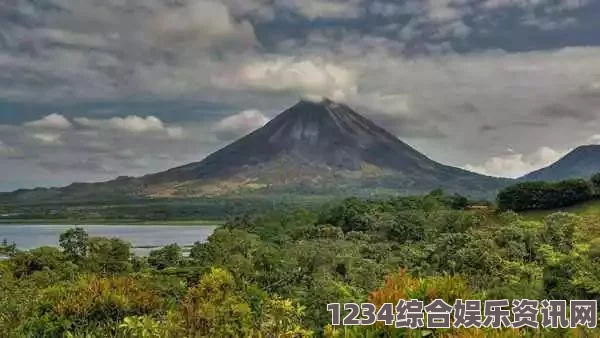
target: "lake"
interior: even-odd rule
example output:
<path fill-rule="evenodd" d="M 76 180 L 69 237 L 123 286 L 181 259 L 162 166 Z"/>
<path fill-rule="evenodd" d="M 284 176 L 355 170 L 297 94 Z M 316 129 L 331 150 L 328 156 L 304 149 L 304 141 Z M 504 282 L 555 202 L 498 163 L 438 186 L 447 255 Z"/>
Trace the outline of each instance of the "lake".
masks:
<path fill-rule="evenodd" d="M 204 242 L 218 226 L 195 226 L 191 225 L 181 226 L 145 225 L 87 225 L 85 226 L 77 226 L 86 230 L 90 237 L 98 237 L 119 238 L 132 244 L 132 251 L 138 255 L 146 255 L 152 250 L 170 244 L 176 243 L 181 246 L 190 246 L 197 241 Z M 6 238 L 9 244 L 15 242 L 19 250 L 28 250 L 44 246 L 58 246 L 60 234 L 76 226 L 68 225 L 0 225 L 0 241 Z"/>

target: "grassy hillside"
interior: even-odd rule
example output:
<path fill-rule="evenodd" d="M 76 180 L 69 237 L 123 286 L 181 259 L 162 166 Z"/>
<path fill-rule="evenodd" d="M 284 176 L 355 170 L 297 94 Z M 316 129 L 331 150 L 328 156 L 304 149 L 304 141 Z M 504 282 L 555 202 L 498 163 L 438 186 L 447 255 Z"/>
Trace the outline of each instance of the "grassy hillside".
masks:
<path fill-rule="evenodd" d="M 595 218 L 600 220 L 600 199 L 596 199 L 590 201 L 584 202 L 573 206 L 560 208 L 556 209 L 546 210 L 535 210 L 522 212 L 520 213 L 525 219 L 538 221 L 542 220 L 549 215 L 558 212 L 566 212 L 575 214 L 581 216 L 585 218 Z M 599 226 L 600 228 L 600 221 Z"/>
<path fill-rule="evenodd" d="M 326 197 L 314 196 L 299 197 L 294 198 L 285 196 L 277 198 L 240 198 L 218 199 L 201 198 L 191 199 L 154 199 L 132 200 L 108 203 L 50 203 L 19 205 L 0 205 L 0 223 L 69 223 L 73 224 L 92 223 L 110 224 L 119 223 L 197 223 L 203 221 L 210 222 L 219 221 L 242 214 L 268 212 L 272 210 L 283 209 L 293 205 L 312 208 L 323 203 Z"/>
<path fill-rule="evenodd" d="M 341 201 L 342 198 L 330 195 L 288 194 L 277 194 L 258 196 L 242 196 L 230 198 L 158 199 L 140 199 L 106 203 L 102 202 L 64 203 L 48 203 L 20 205 L 0 205 L 0 223 L 37 224 L 43 223 L 54 224 L 60 223 L 66 224 L 183 224 L 209 223 L 214 225 L 216 221 L 223 221 L 238 216 L 249 214 L 259 214 L 299 207 L 310 210 L 316 210 L 325 203 Z M 372 194 L 369 198 L 379 200 L 395 196 L 388 191 L 378 191 L 378 195 Z"/>

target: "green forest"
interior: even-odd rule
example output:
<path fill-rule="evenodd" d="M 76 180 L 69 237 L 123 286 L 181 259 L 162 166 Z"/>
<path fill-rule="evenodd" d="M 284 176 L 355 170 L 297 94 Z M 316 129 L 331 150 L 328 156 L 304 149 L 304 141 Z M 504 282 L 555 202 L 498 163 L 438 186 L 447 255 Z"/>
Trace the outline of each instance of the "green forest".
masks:
<path fill-rule="evenodd" d="M 73 228 L 60 236 L 60 248 L 43 247 L 29 251 L 20 251 L 5 242 L 0 249 L 9 258 L 0 262 L 0 337 L 425 337 L 600 337 L 600 329 L 435 329 L 407 330 L 384 325 L 332 327 L 327 305 L 331 303 L 396 303 L 399 299 L 444 300 L 451 304 L 457 299 L 561 299 L 600 299 L 600 230 L 596 219 L 560 212 L 550 214 L 540 221 L 526 221 L 516 212 L 487 209 L 465 210 L 465 199 L 435 191 L 425 196 L 367 200 L 353 198 L 324 205 L 315 211 L 298 208 L 234 218 L 216 230 L 207 242 L 195 244 L 187 258 L 180 247 L 172 245 L 153 251 L 147 258 L 131 255 L 129 244 L 117 239 L 91 237 L 80 228 Z"/>

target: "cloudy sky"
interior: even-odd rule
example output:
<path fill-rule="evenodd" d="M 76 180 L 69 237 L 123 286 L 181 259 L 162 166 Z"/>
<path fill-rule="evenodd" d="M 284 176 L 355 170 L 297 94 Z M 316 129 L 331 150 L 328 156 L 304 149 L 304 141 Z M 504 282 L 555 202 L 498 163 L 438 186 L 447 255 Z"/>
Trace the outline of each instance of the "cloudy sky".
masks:
<path fill-rule="evenodd" d="M 150 173 L 201 159 L 221 146 L 258 127 L 302 97 L 325 96 L 348 103 L 436 161 L 488 174 L 515 177 L 548 164 L 578 145 L 600 141 L 600 0 L 106 0 L 0 0 L 0 191 L 35 186 L 58 186 L 77 181 L 98 181 L 120 176 Z"/>

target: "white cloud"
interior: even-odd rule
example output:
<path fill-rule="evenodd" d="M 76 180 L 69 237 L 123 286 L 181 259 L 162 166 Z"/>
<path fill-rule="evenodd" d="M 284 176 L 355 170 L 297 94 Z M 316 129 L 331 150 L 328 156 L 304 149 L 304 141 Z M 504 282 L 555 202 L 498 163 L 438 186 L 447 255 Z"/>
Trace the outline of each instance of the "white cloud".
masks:
<path fill-rule="evenodd" d="M 576 9 L 584 6 L 588 4 L 594 0 L 560 0 L 556 1 L 538 0 L 488 0 L 484 2 L 483 1 L 482 6 L 489 9 L 494 9 L 510 7 L 517 7 L 527 9 L 535 8 L 537 6 L 543 5 L 548 7 L 547 10 L 551 12 Z"/>
<path fill-rule="evenodd" d="M 470 34 L 472 30 L 471 28 L 467 26 L 464 22 L 459 20 L 460 21 L 454 21 L 440 26 L 437 30 L 436 34 L 433 35 L 434 38 L 442 38 L 451 37 L 460 38 L 464 38 Z"/>
<path fill-rule="evenodd" d="M 594 0 L 560 0 L 558 4 L 557 5 L 558 8 L 564 10 L 570 10 L 580 8 L 589 4 Z"/>
<path fill-rule="evenodd" d="M 115 156 L 116 157 L 120 159 L 134 159 L 136 158 L 136 154 L 133 150 L 129 149 L 123 149 L 125 150 L 121 150 L 116 153 Z"/>
<path fill-rule="evenodd" d="M 409 14 L 414 13 L 409 6 L 410 2 L 408 2 L 402 5 L 395 3 L 384 1 L 374 1 L 370 4 L 369 9 L 370 13 L 376 15 L 384 17 L 394 17 L 403 14 Z"/>
<path fill-rule="evenodd" d="M 426 5 L 426 9 L 427 17 L 431 20 L 435 22 L 449 22 L 461 19 L 467 12 L 467 8 L 463 7 L 466 1 L 460 0 L 429 0 L 425 1 Z"/>
<path fill-rule="evenodd" d="M 258 110 L 246 110 L 223 119 L 215 124 L 214 129 L 220 139 L 229 140 L 245 135 L 265 125 L 270 120 Z"/>
<path fill-rule="evenodd" d="M 14 148 L 10 147 L 7 145 L 1 140 L 0 141 L 0 156 L 4 156 L 14 154 L 15 151 Z"/>
<path fill-rule="evenodd" d="M 220 86 L 234 88 L 247 88 L 268 91 L 294 91 L 301 95 L 332 96 L 343 98 L 344 94 L 351 94 L 357 90 L 357 75 L 351 70 L 335 64 L 316 59 L 297 60 L 290 57 L 278 57 L 270 60 L 252 62 L 243 66 L 234 73 L 213 78 L 214 82 Z"/>
<path fill-rule="evenodd" d="M 409 96 L 405 94 L 383 94 L 379 92 L 374 92 L 368 94 L 358 95 L 351 100 L 350 101 L 358 105 L 362 105 L 368 108 L 371 112 L 383 114 L 392 117 L 408 116 L 416 111 L 411 110 L 411 101 Z"/>
<path fill-rule="evenodd" d="M 546 1 L 547 0 L 487 0 L 481 5 L 484 7 L 490 9 L 494 9 L 508 7 L 523 7 L 521 8 L 533 7 L 537 5 Z"/>
<path fill-rule="evenodd" d="M 166 131 L 168 136 L 171 138 L 178 139 L 183 138 L 185 135 L 185 130 L 181 127 L 169 127 L 165 128 Z"/>
<path fill-rule="evenodd" d="M 73 126 L 70 121 L 62 115 L 54 113 L 49 115 L 48 115 L 39 120 L 27 122 L 24 125 L 27 127 L 41 128 L 54 129 L 63 129 L 61 130 L 69 129 Z"/>
<path fill-rule="evenodd" d="M 33 133 L 29 135 L 36 141 L 42 144 L 43 145 L 51 145 L 55 146 L 64 144 L 62 139 L 62 135 L 61 134 L 51 133 Z"/>
<path fill-rule="evenodd" d="M 275 9 L 272 5 L 271 0 L 222 0 L 229 8 L 231 12 L 234 16 L 246 16 L 248 15 L 256 19 L 264 21 L 267 20 L 272 20 L 275 16 Z"/>
<path fill-rule="evenodd" d="M 571 17 L 559 18 L 553 18 L 543 17 L 539 18 L 532 14 L 531 14 L 524 17 L 521 21 L 523 25 L 536 27 L 542 30 L 553 30 L 565 28 L 571 26 L 577 25 L 577 20 Z"/>
<path fill-rule="evenodd" d="M 80 118 L 75 118 L 75 122 L 85 127 L 119 131 L 131 133 L 145 133 L 158 132 L 163 133 L 172 138 L 181 138 L 184 134 L 183 128 L 175 126 L 166 126 L 163 121 L 153 116 L 142 117 L 133 115 L 122 118 L 120 117 L 115 117 L 108 119 L 94 119 L 82 117 Z"/>
<path fill-rule="evenodd" d="M 344 1 L 330 0 L 276 0 L 276 6 L 294 11 L 310 19 L 325 18 L 354 18 L 360 16 L 362 11 L 359 1 L 348 0 Z"/>
<path fill-rule="evenodd" d="M 176 7 L 158 12 L 150 22 L 148 32 L 156 45 L 180 45 L 193 48 L 209 46 L 216 43 L 232 41 L 251 44 L 255 43 L 254 27 L 246 21 L 236 23 L 230 13 L 229 8 L 222 3 L 215 1 L 199 0 L 197 1 L 189 2 L 184 6 Z"/>
<path fill-rule="evenodd" d="M 37 164 L 44 169 L 50 172 L 58 173 L 71 172 L 78 172 L 96 173 L 116 175 L 118 174 L 118 170 L 107 164 L 102 162 L 100 159 L 93 157 L 89 158 L 74 158 L 57 160 L 55 159 L 46 159 L 38 161 Z"/>
<path fill-rule="evenodd" d="M 555 162 L 568 152 L 562 151 L 558 151 L 548 147 L 543 147 L 531 154 L 526 155 L 519 153 L 514 153 L 513 149 L 508 149 L 508 154 L 500 156 L 493 157 L 487 160 L 483 165 L 479 166 L 466 165 L 464 169 L 492 176 L 517 178 L 536 170 L 547 166 Z"/>
<path fill-rule="evenodd" d="M 61 29 L 45 28 L 41 28 L 30 31 L 31 35 L 48 43 L 58 43 L 68 45 L 82 46 L 92 48 L 103 48 L 108 46 L 111 42 L 107 38 L 101 35 L 94 35 L 78 33 Z"/>
<path fill-rule="evenodd" d="M 120 175 L 138 176 L 163 170 L 201 159 L 213 150 L 216 142 L 214 138 L 215 133 L 208 124 L 205 127 L 187 123 L 185 132 L 181 127 L 168 124 L 155 117 L 140 117 L 135 115 L 127 117 L 108 117 L 104 119 L 79 118 L 74 120 L 72 127 L 66 130 L 33 128 L 22 125 L 0 125 L 0 133 L 2 137 L 0 144 L 0 157 L 13 160 L 0 160 L 0 168 L 19 166 L 26 169 L 19 172 L 16 178 L 27 176 L 43 177 L 42 182 L 61 185 L 70 183 L 74 180 L 83 181 L 107 180 Z M 188 129 L 195 131 L 188 135 Z"/>
<path fill-rule="evenodd" d="M 600 145 L 600 134 L 596 134 L 592 136 L 586 141 L 590 144 Z"/>
<path fill-rule="evenodd" d="M 133 132 L 160 131 L 164 129 L 163 121 L 153 116 L 149 116 L 145 118 L 137 116 L 129 116 L 124 118 L 116 117 L 108 119 L 75 118 L 75 121 L 85 127 L 91 127 L 115 129 Z"/>
<path fill-rule="evenodd" d="M 599 96 L 600 98 L 600 81 L 596 82 L 595 82 L 585 85 L 584 84 L 583 93 L 583 94 L 593 96 Z"/>

